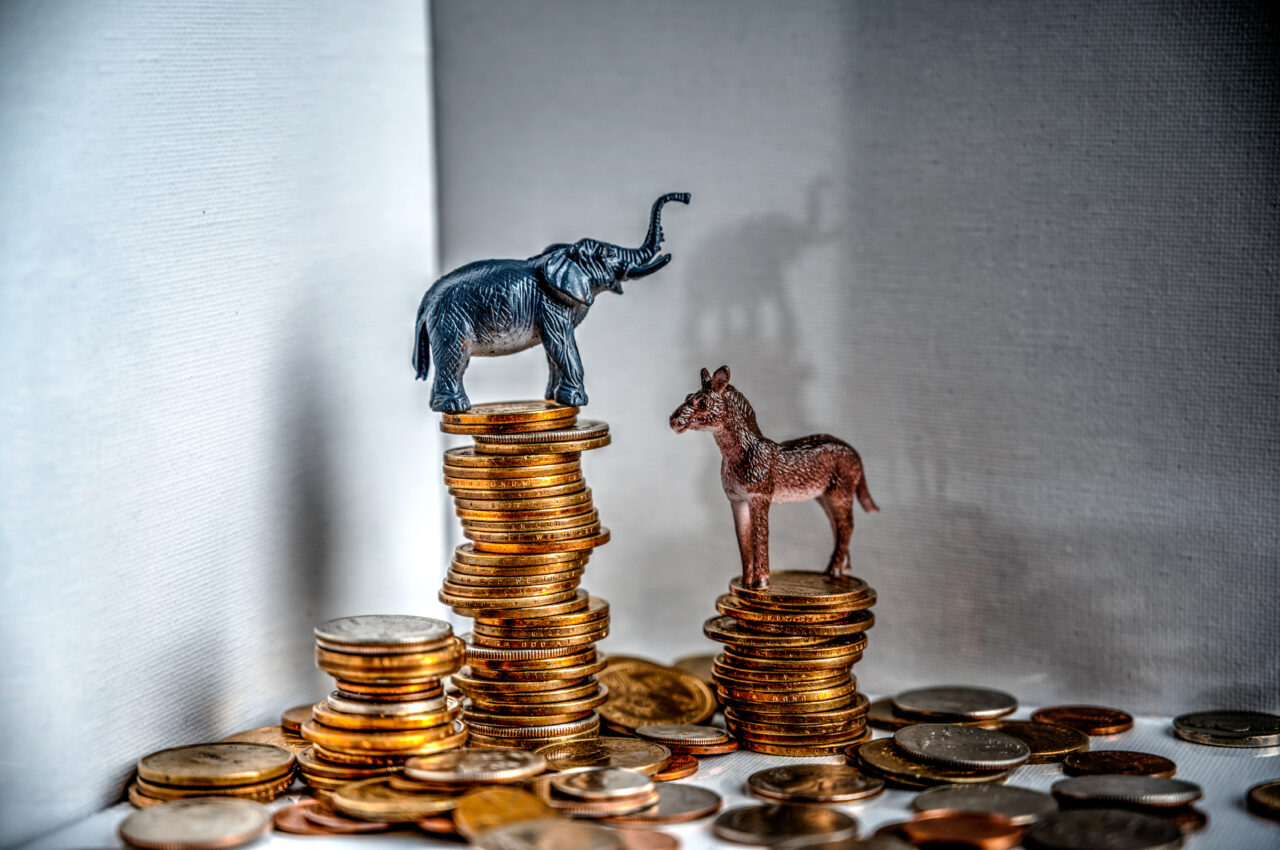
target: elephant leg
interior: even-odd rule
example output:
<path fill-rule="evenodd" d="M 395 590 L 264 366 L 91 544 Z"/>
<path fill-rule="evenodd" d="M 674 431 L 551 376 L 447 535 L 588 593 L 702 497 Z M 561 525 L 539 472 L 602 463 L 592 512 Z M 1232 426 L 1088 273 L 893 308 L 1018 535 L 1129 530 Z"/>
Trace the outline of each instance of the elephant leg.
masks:
<path fill-rule="evenodd" d="M 550 349 L 544 347 L 544 353 L 546 354 L 549 372 L 549 376 L 544 398 L 550 400 L 554 399 L 555 393 L 559 387 L 563 379 L 560 369 L 556 361 L 551 355 Z"/>
<path fill-rule="evenodd" d="M 577 406 L 587 405 L 588 399 L 583 384 L 583 366 L 577 349 L 572 321 L 567 311 L 549 310 L 544 314 L 542 326 L 542 340 L 548 359 L 559 373 L 559 380 L 550 396 L 561 404 Z"/>
<path fill-rule="evenodd" d="M 439 412 L 454 413 L 470 409 L 470 403 L 465 391 L 462 380 L 470 358 L 472 340 L 468 334 L 448 334 L 437 332 L 431 335 L 431 354 L 436 370 L 430 404 L 432 409 Z"/>
<path fill-rule="evenodd" d="M 826 572 L 828 576 L 834 578 L 841 575 L 847 575 L 849 566 L 849 547 L 854 525 L 852 494 L 846 490 L 840 491 L 833 489 L 817 498 L 828 517 L 832 527 L 834 539 L 834 548 Z"/>
<path fill-rule="evenodd" d="M 752 497 L 749 503 L 750 529 L 753 554 L 750 587 L 763 588 L 768 587 L 770 570 L 769 553 L 769 512 L 771 504 L 770 497 Z"/>

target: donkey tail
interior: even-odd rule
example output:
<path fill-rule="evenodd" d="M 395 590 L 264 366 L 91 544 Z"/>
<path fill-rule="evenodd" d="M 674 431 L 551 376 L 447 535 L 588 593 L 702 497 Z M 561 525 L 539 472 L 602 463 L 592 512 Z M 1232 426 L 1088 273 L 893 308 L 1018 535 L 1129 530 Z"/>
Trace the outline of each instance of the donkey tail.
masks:
<path fill-rule="evenodd" d="M 427 306 L 425 298 L 419 310 L 416 325 L 416 341 L 412 361 L 415 368 L 417 380 L 426 380 L 430 369 L 430 354 L 428 328 Z"/>
<path fill-rule="evenodd" d="M 864 511 L 871 514 L 881 512 L 878 506 L 874 501 L 870 493 L 864 472 L 864 474 L 860 476 L 855 488 L 855 493 L 858 500 Z"/>

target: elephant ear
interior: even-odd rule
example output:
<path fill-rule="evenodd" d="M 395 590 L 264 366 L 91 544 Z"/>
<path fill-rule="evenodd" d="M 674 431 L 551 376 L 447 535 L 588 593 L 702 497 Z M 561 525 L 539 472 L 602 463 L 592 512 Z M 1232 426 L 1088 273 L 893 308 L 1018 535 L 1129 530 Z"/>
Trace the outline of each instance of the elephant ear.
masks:
<path fill-rule="evenodd" d="M 548 286 L 580 304 L 589 305 L 593 302 L 594 295 L 591 278 L 588 273 L 573 257 L 573 245 L 556 248 L 533 259 L 534 267 L 540 279 Z"/>

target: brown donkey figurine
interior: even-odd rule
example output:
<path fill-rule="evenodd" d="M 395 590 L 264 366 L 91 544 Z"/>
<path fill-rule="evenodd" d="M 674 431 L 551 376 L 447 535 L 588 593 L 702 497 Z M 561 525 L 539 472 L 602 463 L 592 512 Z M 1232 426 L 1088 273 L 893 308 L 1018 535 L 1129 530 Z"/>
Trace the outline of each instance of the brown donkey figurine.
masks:
<path fill-rule="evenodd" d="M 728 366 L 722 366 L 712 376 L 705 367 L 701 372 L 701 390 L 691 394 L 670 417 L 670 425 L 678 434 L 690 429 L 711 431 L 723 457 L 721 471 L 722 485 L 732 507 L 742 562 L 744 585 L 755 589 L 769 586 L 769 512 L 771 504 L 796 502 L 816 498 L 828 515 L 836 540 L 826 573 L 830 577 L 848 574 L 850 541 L 854 526 L 853 505 L 855 497 L 868 514 L 880 511 L 869 493 L 860 456 L 849 444 L 831 435 L 817 434 L 779 443 L 764 436 L 758 428 L 753 408 L 744 395 L 731 385 Z"/>

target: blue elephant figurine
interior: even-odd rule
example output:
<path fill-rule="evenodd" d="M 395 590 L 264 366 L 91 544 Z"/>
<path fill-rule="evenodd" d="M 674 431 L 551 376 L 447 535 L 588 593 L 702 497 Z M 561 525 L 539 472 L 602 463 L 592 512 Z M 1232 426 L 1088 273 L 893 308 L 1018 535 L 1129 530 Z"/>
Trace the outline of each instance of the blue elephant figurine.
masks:
<path fill-rule="evenodd" d="M 660 216 L 663 205 L 671 201 L 690 203 L 690 193 L 669 193 L 658 198 L 653 204 L 647 236 L 639 248 L 626 248 L 588 238 L 569 244 L 554 244 L 527 260 L 499 259 L 474 262 L 450 272 L 436 281 L 424 295 L 416 319 L 416 343 L 413 359 L 417 379 L 426 380 L 434 359 L 435 375 L 430 404 L 434 411 L 453 413 L 467 410 L 471 406 L 463 386 L 463 377 L 471 356 L 498 356 L 518 352 L 542 342 L 548 361 L 550 374 L 545 396 L 562 404 L 580 406 L 588 402 L 583 383 L 583 369 L 573 331 L 586 316 L 596 294 L 604 289 L 622 293 L 622 280 L 642 278 L 666 266 L 671 254 L 656 255 L 663 240 Z"/>

